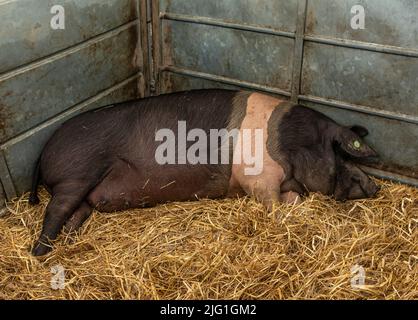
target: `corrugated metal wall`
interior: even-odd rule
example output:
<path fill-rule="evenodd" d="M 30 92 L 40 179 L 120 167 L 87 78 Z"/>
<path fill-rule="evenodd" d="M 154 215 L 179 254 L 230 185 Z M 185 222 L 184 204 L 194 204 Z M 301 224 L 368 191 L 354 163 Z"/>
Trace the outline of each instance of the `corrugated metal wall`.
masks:
<path fill-rule="evenodd" d="M 133 0 L 62 0 L 58 3 L 65 8 L 65 30 L 53 30 L 50 25 L 51 9 L 58 2 L 48 0 L 15 0 L 13 1 L 0 1 L 0 173 L 1 180 L 0 201 L 6 195 L 10 198 L 29 189 L 33 167 L 45 142 L 60 123 L 80 112 L 115 102 L 140 97 L 146 89 L 143 74 L 147 58 L 141 47 L 144 39 L 140 35 L 146 33 L 146 26 L 139 17 L 144 15 L 143 3 Z"/>
<path fill-rule="evenodd" d="M 418 185 L 418 0 L 346 0 L 342 1 L 326 0 L 220 0 L 216 1 L 198 0 L 161 0 L 153 2 L 154 65 L 153 76 L 157 84 L 156 92 L 166 92 L 205 87 L 228 87 L 247 88 L 277 94 L 308 105 L 325 113 L 343 124 L 359 123 L 370 128 L 371 134 L 367 139 L 381 155 L 383 164 L 366 170 L 374 174 Z M 355 30 L 350 27 L 351 7 L 358 4 L 365 8 L 365 30 Z"/>

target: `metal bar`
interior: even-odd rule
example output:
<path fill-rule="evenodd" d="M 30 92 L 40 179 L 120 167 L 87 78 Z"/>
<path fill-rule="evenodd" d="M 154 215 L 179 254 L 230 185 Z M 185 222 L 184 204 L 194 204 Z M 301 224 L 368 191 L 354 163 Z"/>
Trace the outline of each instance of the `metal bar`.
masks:
<path fill-rule="evenodd" d="M 4 1 L 0 1 L 0 6 L 15 2 L 20 1 L 18 0 L 2 0 Z"/>
<path fill-rule="evenodd" d="M 37 132 L 52 125 L 57 122 L 70 116 L 76 112 L 97 101 L 128 84 L 129 82 L 137 80 L 141 75 L 137 73 L 119 83 L 105 90 L 94 96 L 89 98 L 65 111 L 42 123 L 37 126 L 18 135 L 12 138 L 1 145 L 0 146 L 0 151 L 9 147 L 31 136 Z"/>
<path fill-rule="evenodd" d="M 290 97 L 291 93 L 281 89 L 258 84 L 249 82 L 211 74 L 181 68 L 170 66 L 163 66 L 161 69 L 162 72 L 170 72 L 187 76 L 204 79 L 213 81 L 217 81 L 223 83 L 237 86 L 245 88 L 263 91 L 284 96 Z"/>
<path fill-rule="evenodd" d="M 3 184 L 4 191 L 8 200 L 10 200 L 18 195 L 15 188 L 8 168 L 7 163 L 4 156 L 4 152 L 0 150 L 0 179 L 2 186 Z"/>
<path fill-rule="evenodd" d="M 401 114 L 383 110 L 379 110 L 365 106 L 352 104 L 345 102 L 308 95 L 298 95 L 298 99 L 305 101 L 317 103 L 333 107 L 359 112 L 378 116 L 389 119 L 418 124 L 418 117 L 409 115 Z M 281 89 L 235 79 L 197 71 L 170 66 L 163 66 L 159 69 L 163 72 L 169 72 L 213 81 L 217 81 L 228 84 L 250 89 L 258 90 L 290 97 L 291 93 Z"/>
<path fill-rule="evenodd" d="M 385 53 L 404 56 L 411 57 L 418 57 L 418 50 L 404 48 L 402 47 L 393 46 L 377 44 L 345 39 L 333 38 L 322 37 L 309 35 L 305 35 L 304 39 L 307 41 L 317 43 L 325 44 L 356 49 L 360 49 L 374 52 Z"/>
<path fill-rule="evenodd" d="M 137 8 L 138 12 L 139 26 L 139 37 L 138 41 L 140 41 L 141 45 L 138 49 L 141 48 L 142 52 L 137 52 L 138 56 L 140 53 L 142 56 L 142 64 L 141 68 L 143 73 L 144 79 L 143 83 L 139 82 L 139 86 L 144 85 L 144 92 L 145 96 L 150 96 L 150 90 L 149 86 L 150 82 L 150 74 L 149 65 L 150 67 L 148 51 L 149 52 L 148 36 L 147 17 L 147 5 L 146 1 L 142 0 L 138 0 Z"/>
<path fill-rule="evenodd" d="M 236 23 L 230 22 L 225 20 L 206 17 L 199 17 L 187 15 L 162 12 L 159 17 L 162 19 L 194 23 L 223 27 L 228 28 L 255 32 L 291 38 L 296 38 L 297 30 L 296 33 L 290 32 L 264 27 L 246 24 Z M 410 49 L 401 47 L 377 44 L 369 43 L 353 40 L 335 38 L 331 38 L 309 35 L 304 35 L 303 37 L 304 41 L 319 43 L 366 50 L 376 52 L 386 53 L 411 57 L 418 57 L 418 50 Z M 304 28 L 306 17 L 306 6 L 307 0 L 302 0 L 301 4 L 298 8 L 298 17 L 297 28 L 303 24 Z M 299 20 L 303 16 L 303 20 Z"/>
<path fill-rule="evenodd" d="M 206 17 L 201 17 L 179 14 L 169 13 L 165 12 L 161 12 L 160 17 L 161 19 L 177 21 L 193 23 L 215 26 L 233 29 L 248 31 L 267 34 L 272 35 L 280 36 L 290 38 L 295 38 L 295 33 L 264 27 L 254 25 L 237 23 L 232 22 L 222 19 L 218 19 Z"/>
<path fill-rule="evenodd" d="M 315 96 L 307 95 L 299 95 L 299 99 L 302 100 L 321 104 L 342 109 L 350 110 L 358 112 L 377 116 L 389 119 L 412 123 L 414 124 L 418 124 L 418 116 L 409 115 L 382 110 L 380 110 L 365 106 L 353 104 L 346 102 L 336 101 L 338 100 L 327 99 Z"/>
<path fill-rule="evenodd" d="M 150 96 L 154 91 L 155 93 L 155 75 L 153 57 L 153 43 L 152 10 L 152 0 L 141 0 L 146 2 L 146 11 L 147 13 L 146 18 L 147 26 L 148 50 L 149 74 L 149 83 L 148 85 L 150 89 Z"/>
<path fill-rule="evenodd" d="M 7 212 L 6 203 L 6 197 L 3 186 L 2 187 L 1 178 L 0 181 L 0 218 L 4 216 Z"/>
<path fill-rule="evenodd" d="M 83 42 L 50 55 L 24 65 L 0 75 L 0 82 L 7 80 L 16 76 L 37 68 L 44 65 L 55 61 L 77 52 L 90 46 L 94 44 L 113 37 L 126 30 L 138 24 L 138 19 L 133 20 L 116 28 L 101 34 Z"/>
<path fill-rule="evenodd" d="M 161 59 L 160 47 L 161 43 L 160 39 L 161 37 L 161 31 L 160 29 L 161 25 L 159 17 L 159 1 L 155 0 L 151 0 L 152 26 L 152 54 L 153 74 L 153 78 L 150 85 L 151 87 L 151 94 L 160 94 L 160 80 L 159 76 Z"/>
<path fill-rule="evenodd" d="M 298 0 L 298 12 L 296 29 L 296 33 L 294 45 L 294 52 L 293 63 L 292 76 L 291 101 L 297 103 L 300 92 L 301 84 L 301 76 L 303 60 L 304 38 L 304 34 L 306 18 L 307 4 L 307 0 Z"/>
<path fill-rule="evenodd" d="M 165 64 L 164 51 L 165 48 L 163 39 L 165 39 L 164 30 L 164 22 L 162 19 L 158 19 L 159 27 L 159 49 L 160 47 L 159 54 L 159 58 L 158 56 L 159 62 L 159 66 L 163 66 Z M 160 73 L 159 71 L 158 86 L 158 94 L 165 93 L 166 91 L 166 86 L 162 77 L 161 71 Z"/>
<path fill-rule="evenodd" d="M 418 179 L 412 178 L 405 176 L 393 173 L 378 169 L 362 165 L 359 165 L 360 168 L 367 173 L 373 176 L 380 178 L 389 180 L 406 184 L 418 187 Z"/>

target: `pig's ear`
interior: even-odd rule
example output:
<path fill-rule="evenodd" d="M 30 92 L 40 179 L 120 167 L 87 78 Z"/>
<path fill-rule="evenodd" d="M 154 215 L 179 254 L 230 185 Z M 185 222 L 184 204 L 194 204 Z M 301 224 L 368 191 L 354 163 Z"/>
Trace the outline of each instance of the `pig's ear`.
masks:
<path fill-rule="evenodd" d="M 374 158 L 379 155 L 361 139 L 361 137 L 348 128 L 340 127 L 334 139 L 337 146 L 335 151 L 339 152 L 343 155 L 347 155 L 354 158 Z"/>
<path fill-rule="evenodd" d="M 369 133 L 367 129 L 365 127 L 357 125 L 353 125 L 355 126 L 350 127 L 350 130 L 357 134 L 360 137 L 364 137 L 368 135 Z"/>

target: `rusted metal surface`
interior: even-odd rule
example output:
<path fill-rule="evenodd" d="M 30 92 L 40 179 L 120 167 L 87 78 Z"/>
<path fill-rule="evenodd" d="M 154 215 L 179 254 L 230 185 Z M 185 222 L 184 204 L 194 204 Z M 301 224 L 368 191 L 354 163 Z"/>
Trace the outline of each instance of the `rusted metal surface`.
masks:
<path fill-rule="evenodd" d="M 16 0 L 12 1 L 0 2 L 0 73 L 0 150 L 1 154 L 0 173 L 1 182 L 8 198 L 28 190 L 33 168 L 44 144 L 59 124 L 80 112 L 115 102 L 136 98 L 147 94 L 145 86 L 146 80 L 143 73 L 145 64 L 149 65 L 148 58 L 142 47 L 147 39 L 143 39 L 146 29 L 146 18 L 141 25 L 140 19 L 147 15 L 141 0 L 66 0 L 59 2 L 66 10 L 66 30 L 52 30 L 49 25 L 51 17 L 50 8 L 54 5 L 53 1 Z"/>
<path fill-rule="evenodd" d="M 160 19 L 155 30 L 160 38 L 155 44 L 161 46 L 156 75 L 162 92 L 175 91 L 201 87 L 229 87 L 248 88 L 290 97 L 295 101 L 304 102 L 346 124 L 360 123 L 369 127 L 372 133 L 367 140 L 381 153 L 383 162 L 373 169 L 375 173 L 406 182 L 416 181 L 418 169 L 418 113 L 418 21 L 416 17 L 418 2 L 414 0 L 356 0 L 336 1 L 332 0 L 258 1 L 213 1 L 159 0 L 159 6 L 154 5 L 153 18 L 159 13 Z M 352 17 L 351 6 L 362 4 L 366 11 L 366 30 L 353 30 L 349 24 Z"/>

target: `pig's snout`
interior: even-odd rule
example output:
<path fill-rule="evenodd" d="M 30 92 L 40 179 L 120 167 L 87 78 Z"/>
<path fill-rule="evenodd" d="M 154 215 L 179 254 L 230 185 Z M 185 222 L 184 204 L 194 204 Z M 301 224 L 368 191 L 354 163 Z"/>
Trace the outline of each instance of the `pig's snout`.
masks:
<path fill-rule="evenodd" d="M 367 192 L 368 197 L 375 197 L 377 194 L 381 189 L 381 187 L 375 183 L 373 182 L 370 183 L 372 184 Z"/>

